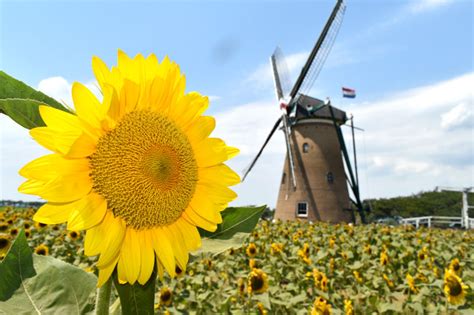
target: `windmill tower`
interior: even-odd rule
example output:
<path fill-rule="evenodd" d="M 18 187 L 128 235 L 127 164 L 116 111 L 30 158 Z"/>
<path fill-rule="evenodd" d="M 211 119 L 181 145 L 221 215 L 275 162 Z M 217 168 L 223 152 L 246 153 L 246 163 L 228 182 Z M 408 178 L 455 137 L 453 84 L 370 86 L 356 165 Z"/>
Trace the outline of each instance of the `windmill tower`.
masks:
<path fill-rule="evenodd" d="M 273 127 L 262 147 L 244 174 L 243 181 L 248 175 L 276 130 L 281 126 L 285 137 L 287 152 L 278 196 L 275 217 L 284 220 L 305 219 L 314 221 L 345 222 L 354 222 L 355 218 L 352 205 L 357 209 L 363 223 L 365 218 L 359 194 L 358 178 L 354 173 L 341 129 L 348 120 L 345 112 L 332 106 L 329 100 L 325 102 L 307 95 L 323 66 L 340 27 L 345 10 L 344 0 L 338 0 L 323 30 L 309 56 L 296 82 L 289 92 L 287 74 L 281 51 L 277 48 L 271 58 L 276 94 L 282 114 Z M 354 197 L 350 198 L 348 185 Z"/>

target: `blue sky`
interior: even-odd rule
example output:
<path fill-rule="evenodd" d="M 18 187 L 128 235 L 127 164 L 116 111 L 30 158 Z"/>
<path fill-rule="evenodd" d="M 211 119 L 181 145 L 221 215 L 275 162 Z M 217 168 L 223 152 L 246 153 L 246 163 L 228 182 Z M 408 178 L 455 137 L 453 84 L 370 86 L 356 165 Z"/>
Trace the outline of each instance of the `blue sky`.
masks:
<path fill-rule="evenodd" d="M 249 162 L 279 113 L 275 101 L 267 59 L 278 44 L 287 55 L 290 71 L 294 80 L 321 30 L 335 2 L 329 1 L 180 1 L 176 2 L 48 1 L 41 2 L 5 1 L 0 2 L 0 68 L 15 77 L 68 103 L 68 87 L 74 81 L 92 84 L 91 57 L 96 54 L 110 65 L 116 63 L 116 52 L 119 47 L 129 54 L 154 52 L 159 58 L 165 55 L 179 63 L 187 78 L 187 88 L 212 96 L 211 114 L 218 116 L 216 135 L 241 148 L 243 153 L 231 164 L 239 171 Z M 312 91 L 319 98 L 330 97 L 335 105 L 355 115 L 356 123 L 367 130 L 358 136 L 363 182 L 363 198 L 400 195 L 431 189 L 438 185 L 465 186 L 474 184 L 473 102 L 473 2 L 469 0 L 371 1 L 348 1 L 345 18 L 333 49 Z M 275 203 L 284 156 L 283 136 L 276 135 L 255 173 L 237 189 L 240 195 L 238 203 Z M 2 117 L 2 198 L 32 199 L 15 192 L 21 180 L 15 173 L 26 161 L 41 154 L 32 143 L 18 140 L 29 136 Z M 340 98 L 341 85 L 357 89 L 357 99 L 348 101 Z M 13 162 L 6 153 L 17 149 L 20 157 Z M 255 194 L 255 186 L 263 189 Z"/>

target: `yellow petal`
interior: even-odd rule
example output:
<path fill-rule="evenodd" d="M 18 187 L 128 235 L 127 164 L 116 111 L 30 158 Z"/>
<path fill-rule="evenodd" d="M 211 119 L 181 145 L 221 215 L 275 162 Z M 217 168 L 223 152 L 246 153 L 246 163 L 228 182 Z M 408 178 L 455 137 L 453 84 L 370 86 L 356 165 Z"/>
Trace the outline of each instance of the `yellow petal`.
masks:
<path fill-rule="evenodd" d="M 163 228 L 171 237 L 174 241 L 174 245 L 173 249 L 177 263 L 182 270 L 185 270 L 188 260 L 188 256 L 187 247 L 185 243 L 184 239 L 176 224 L 172 224 Z"/>
<path fill-rule="evenodd" d="M 81 125 L 79 120 L 77 116 L 61 110 L 54 108 L 50 106 L 40 105 L 39 107 L 39 111 L 42 118 L 45 123 L 49 128 L 60 131 L 66 131 L 64 130 L 72 131 L 81 132 Z"/>
<path fill-rule="evenodd" d="M 100 223 L 103 219 L 106 213 L 107 207 L 107 203 L 105 199 L 101 196 L 93 192 L 92 191 L 89 195 L 76 202 L 76 206 L 75 210 L 71 213 L 68 220 L 68 224 L 67 228 L 70 230 L 85 230 L 90 228 Z"/>
<path fill-rule="evenodd" d="M 99 266 L 106 265 L 117 256 L 119 255 L 120 251 L 125 235 L 126 229 L 126 225 L 124 221 L 119 217 L 114 217 L 111 211 L 108 211 L 103 221 L 100 225 L 106 229 L 104 237 L 102 239 L 104 249 L 101 253 L 100 257 L 97 263 L 98 268 Z"/>
<path fill-rule="evenodd" d="M 109 279 L 113 272 L 117 264 L 119 258 L 117 255 L 117 258 L 112 262 L 108 265 L 103 267 L 104 268 L 99 268 L 99 274 L 97 286 L 100 287 Z"/>
<path fill-rule="evenodd" d="M 59 132 L 52 129 L 48 127 L 38 127 L 30 130 L 30 135 L 41 145 L 47 149 L 59 153 L 64 154 L 68 152 L 73 144 L 82 133 L 79 131 L 65 131 Z"/>
<path fill-rule="evenodd" d="M 87 123 L 92 127 L 97 129 L 101 129 L 101 122 L 104 118 L 104 111 L 100 103 L 92 92 L 86 87 L 80 83 L 75 82 L 72 87 L 72 95 L 75 107 L 77 114 L 83 123 Z"/>
<path fill-rule="evenodd" d="M 85 255 L 90 256 L 94 256 L 98 255 L 102 252 L 104 247 L 103 244 L 103 239 L 106 234 L 104 230 L 104 224 L 100 224 L 87 230 L 86 233 L 84 245 L 84 251 Z"/>
<path fill-rule="evenodd" d="M 56 202 L 58 203 L 75 201 L 80 199 L 84 197 L 91 191 L 92 187 L 92 182 L 88 174 L 78 173 L 78 174 L 62 176 L 55 179 L 49 182 L 45 183 L 42 191 L 37 193 L 42 198 L 51 202 Z"/>
<path fill-rule="evenodd" d="M 183 218 L 179 218 L 175 223 L 177 225 L 177 229 L 182 235 L 186 245 L 186 247 L 188 251 L 192 251 L 197 249 L 202 246 L 201 245 L 201 238 L 196 226 L 190 223 Z"/>
<path fill-rule="evenodd" d="M 211 201 L 216 204 L 226 204 L 236 199 L 237 195 L 234 191 L 225 186 L 220 185 L 215 183 L 211 184 L 199 184 L 199 182 L 197 186 L 196 184 L 196 189 L 195 194 L 203 195 Z M 221 210 L 225 209 L 218 206 Z"/>
<path fill-rule="evenodd" d="M 124 259 L 122 253 L 121 253 L 119 257 L 118 263 L 117 266 L 117 272 L 118 280 L 120 284 L 124 284 L 127 283 L 127 278 L 125 268 L 125 264 Z"/>
<path fill-rule="evenodd" d="M 199 167 L 208 167 L 220 164 L 228 159 L 228 155 L 226 151 L 227 146 L 225 144 L 221 139 L 213 138 L 208 138 L 197 144 L 192 143 L 196 161 Z"/>
<path fill-rule="evenodd" d="M 134 284 L 137 280 L 140 272 L 141 262 L 141 249 L 137 233 L 134 229 L 128 228 L 126 232 L 121 251 L 121 258 L 123 261 L 127 283 Z"/>
<path fill-rule="evenodd" d="M 138 231 L 137 233 L 139 237 L 140 241 L 141 251 L 141 268 L 140 273 L 138 278 L 138 282 L 143 285 L 148 281 L 153 271 L 155 260 L 155 256 L 153 248 L 151 242 L 152 233 L 149 229 L 145 231 Z"/>
<path fill-rule="evenodd" d="M 47 183 L 44 181 L 33 179 L 29 179 L 23 183 L 18 187 L 18 191 L 25 194 L 30 194 L 37 195 L 41 193 L 44 189 L 44 185 Z"/>
<path fill-rule="evenodd" d="M 70 214 L 75 208 L 75 202 L 71 203 L 60 204 L 56 203 L 47 203 L 40 207 L 33 217 L 35 221 L 46 224 L 58 224 L 66 222 Z"/>
<path fill-rule="evenodd" d="M 126 113 L 132 112 L 136 109 L 140 95 L 140 87 L 135 83 L 129 80 L 125 79 L 123 83 L 123 86 L 120 92 L 120 106 L 124 108 Z"/>
<path fill-rule="evenodd" d="M 226 147 L 226 151 L 228 155 L 228 159 L 230 159 L 234 157 L 239 154 L 240 150 L 234 147 L 228 147 L 230 146 Z"/>
<path fill-rule="evenodd" d="M 96 148 L 96 141 L 88 135 L 84 133 L 83 133 L 72 143 L 69 149 L 65 152 L 65 156 L 69 158 L 76 158 L 87 157 L 91 155 L 95 152 Z"/>
<path fill-rule="evenodd" d="M 175 264 L 174 253 L 173 248 L 165 232 L 162 228 L 159 227 L 152 230 L 154 236 L 153 243 L 152 243 L 155 253 L 163 265 L 166 270 L 167 270 L 171 277 L 175 277 Z"/>
<path fill-rule="evenodd" d="M 92 59 L 92 66 L 94 74 L 98 82 L 102 89 L 103 91 L 104 87 L 104 83 L 107 82 L 110 75 L 110 71 L 106 64 L 99 58 L 95 56 Z"/>
<path fill-rule="evenodd" d="M 215 118 L 208 116 L 201 116 L 194 121 L 186 130 L 186 133 L 191 143 L 196 143 L 200 142 L 209 136 L 215 127 Z"/>
<path fill-rule="evenodd" d="M 80 173 L 89 173 L 89 163 L 88 159 L 66 159 L 58 154 L 49 154 L 51 155 L 46 155 L 32 161 L 25 165 L 19 172 L 20 175 L 27 178 L 36 179 L 46 181 L 53 179 L 58 176 L 65 175 L 70 175 Z"/>
<path fill-rule="evenodd" d="M 218 225 L 214 223 L 207 220 L 196 214 L 189 206 L 182 215 L 182 217 L 190 223 L 194 225 L 202 228 L 208 231 L 212 232 L 216 230 Z"/>
<path fill-rule="evenodd" d="M 239 175 L 226 165 L 224 164 L 219 164 L 214 166 L 203 168 L 198 168 L 199 176 L 198 174 L 199 179 L 199 183 L 207 184 L 219 183 L 226 186 L 230 186 L 238 184 L 241 181 Z"/>
<path fill-rule="evenodd" d="M 208 221 L 217 224 L 221 223 L 222 219 L 220 213 L 221 208 L 212 201 L 208 196 L 204 194 L 204 190 L 201 185 L 196 185 L 196 190 L 189 204 L 189 206 L 194 212 Z"/>
<path fill-rule="evenodd" d="M 170 118 L 174 118 L 181 127 L 185 129 L 198 117 L 204 113 L 207 109 L 209 105 L 209 101 L 207 97 L 203 97 L 203 96 L 196 92 L 192 92 L 185 95 L 179 99 L 175 105 L 175 109 L 172 114 Z"/>

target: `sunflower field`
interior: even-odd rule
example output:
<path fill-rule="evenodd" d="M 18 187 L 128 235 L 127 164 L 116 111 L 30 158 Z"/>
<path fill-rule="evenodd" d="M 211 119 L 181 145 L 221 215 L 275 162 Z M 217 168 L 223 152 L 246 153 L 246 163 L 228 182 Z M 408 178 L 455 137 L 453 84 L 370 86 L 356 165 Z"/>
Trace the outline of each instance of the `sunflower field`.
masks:
<path fill-rule="evenodd" d="M 176 267 L 176 277 L 172 279 L 166 274 L 155 283 L 155 314 L 347 314 L 472 314 L 474 310 L 474 231 L 443 229 L 415 229 L 409 226 L 392 227 L 380 225 L 353 225 L 300 222 L 270 222 L 261 220 L 251 234 L 246 234 L 241 246 L 223 247 L 217 255 L 202 250 L 194 253 L 185 271 Z M 33 257 L 52 256 L 83 269 L 93 277 L 96 257 L 88 257 L 83 254 L 83 234 L 73 231 L 67 231 L 65 225 L 44 225 L 33 222 L 31 218 L 35 210 L 6 207 L 0 214 L 0 260 L 4 257 L 20 230 L 24 231 L 29 246 L 35 253 Z M 93 291 L 90 296 L 84 296 L 85 304 L 80 313 L 90 313 L 94 307 Z M 116 291 L 112 291 L 111 302 L 111 313 L 121 313 Z"/>

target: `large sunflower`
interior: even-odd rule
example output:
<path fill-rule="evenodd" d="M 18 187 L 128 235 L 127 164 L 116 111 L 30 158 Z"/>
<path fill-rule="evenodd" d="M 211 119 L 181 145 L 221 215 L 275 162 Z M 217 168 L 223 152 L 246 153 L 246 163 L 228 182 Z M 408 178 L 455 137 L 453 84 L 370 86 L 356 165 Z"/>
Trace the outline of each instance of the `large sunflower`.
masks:
<path fill-rule="evenodd" d="M 155 262 L 160 276 L 166 270 L 173 278 L 177 265 L 184 271 L 188 260 L 188 252 L 200 247 L 201 241 L 197 226 L 212 232 L 222 220 L 220 213 L 237 195 L 227 187 L 239 183 L 240 177 L 223 163 L 238 153 L 237 149 L 229 147 L 220 139 L 208 137 L 215 127 L 215 119 L 202 115 L 208 106 L 208 98 L 194 92 L 185 94 L 185 79 L 177 65 L 166 57 L 160 64 L 153 53 L 146 58 L 140 54 L 131 59 L 124 52 L 118 51 L 118 66 L 109 69 L 97 56 L 92 59 L 93 70 L 104 98 L 101 102 L 83 85 L 76 82 L 71 90 L 76 113 L 71 114 L 46 106 L 40 106 L 40 114 L 46 126 L 32 129 L 30 134 L 39 144 L 54 152 L 31 162 L 20 170 L 20 174 L 29 179 L 18 188 L 20 192 L 37 195 L 48 201 L 35 214 L 34 219 L 44 224 L 56 224 L 66 222 L 69 230 L 85 230 L 85 255 L 100 255 L 97 264 L 99 271 L 98 286 L 102 285 L 117 267 L 119 283 L 146 283 L 153 271 Z"/>

